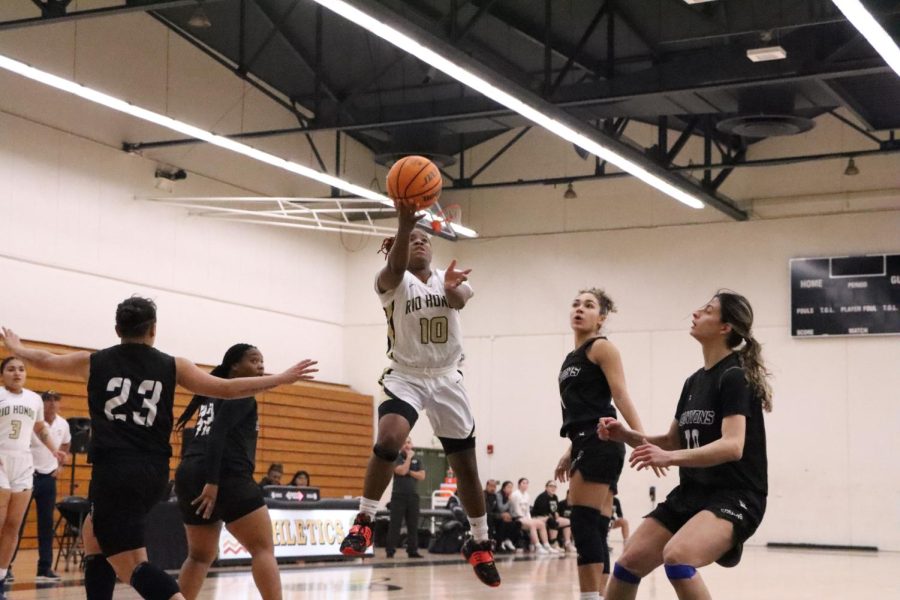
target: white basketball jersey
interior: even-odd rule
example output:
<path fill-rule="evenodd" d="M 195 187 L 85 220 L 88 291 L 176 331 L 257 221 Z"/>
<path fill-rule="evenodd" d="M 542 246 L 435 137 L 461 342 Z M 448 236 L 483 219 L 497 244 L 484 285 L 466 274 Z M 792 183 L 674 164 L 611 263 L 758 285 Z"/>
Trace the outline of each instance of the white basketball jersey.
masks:
<path fill-rule="evenodd" d="M 4 387 L 0 387 L 0 452 L 7 453 L 29 452 L 31 437 L 34 428 L 35 422 L 44 420 L 43 409 L 43 403 L 40 397 L 32 391 L 25 389 L 19 394 L 12 393 Z"/>
<path fill-rule="evenodd" d="M 385 293 L 378 293 L 377 276 L 375 287 L 384 308 L 388 329 L 388 342 L 387 357 L 402 367 L 437 369 L 458 366 L 462 358 L 462 336 L 459 310 L 450 308 L 444 288 L 444 270 L 433 269 L 429 280 L 425 283 L 406 270 L 401 282 L 396 288 Z"/>

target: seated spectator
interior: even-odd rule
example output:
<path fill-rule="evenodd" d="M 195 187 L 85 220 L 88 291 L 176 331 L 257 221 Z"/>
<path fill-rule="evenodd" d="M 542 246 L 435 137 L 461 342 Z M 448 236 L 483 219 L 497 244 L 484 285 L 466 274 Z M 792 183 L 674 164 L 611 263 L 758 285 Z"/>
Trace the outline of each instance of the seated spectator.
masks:
<path fill-rule="evenodd" d="M 484 490 L 490 537 L 495 543 L 497 549 L 502 551 L 515 552 L 516 547 L 513 541 L 519 537 L 521 526 L 514 521 L 509 511 L 509 496 L 512 490 L 512 482 L 504 482 L 503 490 L 498 491 L 496 480 L 491 479 L 486 482 Z"/>
<path fill-rule="evenodd" d="M 570 520 L 560 515 L 558 511 L 559 503 L 556 493 L 557 486 L 555 481 L 551 480 L 545 484 L 545 491 L 537 496 L 532 511 L 533 518 L 545 521 L 551 547 L 556 547 L 557 539 L 561 531 L 564 546 L 566 551 L 574 551 L 571 538 Z"/>
<path fill-rule="evenodd" d="M 303 470 L 301 470 L 296 472 L 291 481 L 289 485 L 297 487 L 306 487 L 310 486 L 310 478 L 309 473 Z"/>
<path fill-rule="evenodd" d="M 610 523 L 609 530 L 621 528 L 623 543 L 627 541 L 629 536 L 630 528 L 628 520 L 624 516 L 620 502 L 616 494 L 613 498 L 613 517 Z"/>
<path fill-rule="evenodd" d="M 262 478 L 259 483 L 260 487 L 271 485 L 281 485 L 281 481 L 284 471 L 283 465 L 279 463 L 272 463 L 267 471 L 267 475 Z"/>
<path fill-rule="evenodd" d="M 529 532 L 531 547 L 539 554 L 548 554 L 561 552 L 560 550 L 551 548 L 548 542 L 546 524 L 543 520 L 532 518 L 530 506 L 530 497 L 527 491 L 530 481 L 526 478 L 521 478 L 518 482 L 518 487 L 510 497 L 510 506 L 513 519 L 520 523 L 522 529 Z"/>

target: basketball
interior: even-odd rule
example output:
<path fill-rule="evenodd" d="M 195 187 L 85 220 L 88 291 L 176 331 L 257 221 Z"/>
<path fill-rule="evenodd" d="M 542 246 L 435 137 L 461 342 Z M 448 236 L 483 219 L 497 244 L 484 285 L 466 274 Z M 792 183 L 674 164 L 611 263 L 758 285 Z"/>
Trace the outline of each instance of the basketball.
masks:
<path fill-rule="evenodd" d="M 430 160 L 422 156 L 412 155 L 399 159 L 391 168 L 387 176 L 387 188 L 388 196 L 396 203 L 401 200 L 412 201 L 419 210 L 427 208 L 434 204 L 440 196 L 442 188 L 442 176 L 437 166 Z"/>

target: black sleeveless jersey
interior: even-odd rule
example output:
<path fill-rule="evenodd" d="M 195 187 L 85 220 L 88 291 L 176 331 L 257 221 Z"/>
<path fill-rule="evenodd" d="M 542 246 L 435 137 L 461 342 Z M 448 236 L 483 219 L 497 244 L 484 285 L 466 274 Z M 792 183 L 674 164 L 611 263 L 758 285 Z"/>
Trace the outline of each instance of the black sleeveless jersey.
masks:
<path fill-rule="evenodd" d="M 737 353 L 732 353 L 708 370 L 701 368 L 686 380 L 675 414 L 679 429 L 681 448 L 686 449 L 698 448 L 722 438 L 722 422 L 724 418 L 733 415 L 744 415 L 746 419 L 745 439 L 742 459 L 710 467 L 679 468 L 680 480 L 683 485 L 698 484 L 709 488 L 749 490 L 763 495 L 767 495 L 767 463 L 766 438 L 761 399 L 754 394 L 747 381 Z"/>
<path fill-rule="evenodd" d="M 257 403 L 254 397 L 233 400 L 205 399 L 199 408 L 194 437 L 183 455 L 185 459 L 202 460 L 205 467 L 205 483 L 218 484 L 222 475 L 242 475 L 252 477 L 255 469 L 255 459 L 258 431 L 258 418 Z"/>
<path fill-rule="evenodd" d="M 173 406 L 176 383 L 176 364 L 174 358 L 147 345 L 130 343 L 115 346 L 93 353 L 90 358 L 90 373 L 88 381 L 88 400 L 92 431 L 89 457 L 94 463 L 109 457 L 136 455 L 160 458 L 171 457 L 170 435 L 173 425 Z"/>
<path fill-rule="evenodd" d="M 570 429 L 577 424 L 595 423 L 602 417 L 614 417 L 618 414 L 613 406 L 610 386 L 602 369 L 588 359 L 587 353 L 595 341 L 606 337 L 594 337 L 567 355 L 562 365 L 558 379 L 560 390 L 563 423 L 560 432 L 561 437 L 567 436 Z"/>

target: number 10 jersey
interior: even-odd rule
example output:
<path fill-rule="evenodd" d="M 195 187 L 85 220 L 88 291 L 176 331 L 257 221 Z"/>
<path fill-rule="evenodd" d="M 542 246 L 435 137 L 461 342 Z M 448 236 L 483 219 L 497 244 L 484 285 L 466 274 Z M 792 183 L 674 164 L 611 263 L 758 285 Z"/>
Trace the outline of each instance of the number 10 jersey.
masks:
<path fill-rule="evenodd" d="M 88 383 L 88 400 L 92 432 L 89 456 L 94 463 L 106 457 L 138 454 L 147 457 L 168 457 L 172 454 L 170 439 L 173 423 L 173 407 L 176 382 L 175 358 L 147 345 L 130 343 L 115 346 L 93 353 L 90 359 L 90 373 Z"/>
<path fill-rule="evenodd" d="M 459 310 L 450 308 L 444 286 L 444 270 L 433 269 L 427 282 L 423 282 L 407 270 L 397 287 L 384 293 L 379 292 L 376 278 L 375 287 L 384 309 L 388 328 L 387 356 L 400 368 L 429 369 L 441 369 L 458 366 L 462 358 L 462 336 Z"/>

